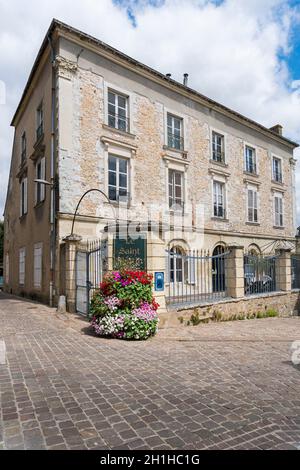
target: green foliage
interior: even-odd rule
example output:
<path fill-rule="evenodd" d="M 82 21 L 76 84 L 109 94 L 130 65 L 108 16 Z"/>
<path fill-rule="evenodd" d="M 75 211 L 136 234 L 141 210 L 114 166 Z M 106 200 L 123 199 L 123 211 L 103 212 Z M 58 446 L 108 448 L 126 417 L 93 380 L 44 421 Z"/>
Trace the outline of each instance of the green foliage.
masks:
<path fill-rule="evenodd" d="M 126 335 L 126 339 L 130 339 L 139 340 L 146 339 L 150 336 L 156 334 L 157 325 L 157 321 L 156 319 L 149 322 L 146 322 L 140 319 L 133 315 L 126 315 L 124 322 L 124 330 Z"/>
<path fill-rule="evenodd" d="M 217 322 L 227 319 L 225 318 L 227 317 L 223 318 L 223 315 L 221 311 L 215 310 L 213 313 L 212 319 Z"/>
<path fill-rule="evenodd" d="M 267 309 L 265 313 L 266 315 L 266 317 L 277 317 L 279 315 L 277 311 L 275 309 L 271 308 Z"/>
<path fill-rule="evenodd" d="M 201 319 L 198 311 L 194 311 L 194 313 L 192 314 L 190 318 L 190 322 L 191 322 L 193 326 L 197 326 L 201 321 Z"/>

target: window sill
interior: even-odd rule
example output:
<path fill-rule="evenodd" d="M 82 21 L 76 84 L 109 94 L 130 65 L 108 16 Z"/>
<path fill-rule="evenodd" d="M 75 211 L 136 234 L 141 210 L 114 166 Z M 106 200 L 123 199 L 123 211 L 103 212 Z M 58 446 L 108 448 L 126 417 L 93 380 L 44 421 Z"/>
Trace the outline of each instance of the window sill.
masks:
<path fill-rule="evenodd" d="M 24 221 L 26 219 L 27 213 L 26 211 L 26 213 L 20 216 L 19 217 L 20 222 Z"/>
<path fill-rule="evenodd" d="M 183 210 L 175 210 L 169 209 L 169 214 L 172 216 L 183 216 L 188 215 L 187 212 L 186 212 Z"/>
<path fill-rule="evenodd" d="M 23 175 L 27 173 L 27 162 L 26 160 L 20 164 L 17 174 L 16 173 L 16 178 L 22 178 Z"/>
<path fill-rule="evenodd" d="M 286 228 L 283 226 L 278 226 L 274 225 L 273 228 L 278 230 L 282 230 Z"/>
<path fill-rule="evenodd" d="M 163 149 L 165 150 L 174 152 L 180 154 L 184 156 L 185 155 L 186 157 L 188 153 L 187 151 L 183 149 L 179 149 L 171 147 L 170 147 L 167 145 L 163 145 Z"/>
<path fill-rule="evenodd" d="M 132 206 L 132 202 L 130 200 L 128 201 L 124 201 L 120 202 L 120 201 L 109 200 L 109 203 L 108 200 L 104 200 L 106 201 L 103 201 L 105 205 L 113 206 L 115 208 L 119 208 L 119 207 L 123 209 L 124 208 L 130 208 Z"/>
<path fill-rule="evenodd" d="M 212 220 L 223 222 L 229 222 L 229 219 L 228 219 L 224 217 L 222 217 L 212 216 L 211 219 Z"/>
<path fill-rule="evenodd" d="M 210 164 L 211 163 L 218 166 L 225 168 L 228 168 L 228 164 L 225 161 L 223 162 L 218 161 L 211 158 L 210 160 Z"/>
<path fill-rule="evenodd" d="M 44 139 L 44 131 L 36 140 L 35 144 L 32 146 L 36 149 L 38 148 Z"/>
<path fill-rule="evenodd" d="M 129 137 L 133 139 L 137 138 L 136 137 L 136 135 L 131 133 L 128 131 L 124 131 L 114 127 L 108 125 L 103 123 L 102 126 L 105 129 L 118 134 Z"/>
<path fill-rule="evenodd" d="M 283 187 L 284 185 L 283 181 L 277 181 L 273 179 L 271 180 L 272 184 L 275 184 L 280 186 Z"/>
<path fill-rule="evenodd" d="M 260 226 L 260 223 L 258 222 L 254 222 L 246 221 L 246 225 L 255 226 Z"/>
<path fill-rule="evenodd" d="M 259 174 L 257 173 L 247 172 L 249 171 L 244 170 L 244 174 L 248 176 L 251 176 L 257 178 L 259 177 Z"/>
<path fill-rule="evenodd" d="M 43 206 L 43 205 L 45 201 L 45 199 L 44 199 L 41 201 L 37 202 L 34 206 L 35 210 L 36 209 L 40 207 Z"/>

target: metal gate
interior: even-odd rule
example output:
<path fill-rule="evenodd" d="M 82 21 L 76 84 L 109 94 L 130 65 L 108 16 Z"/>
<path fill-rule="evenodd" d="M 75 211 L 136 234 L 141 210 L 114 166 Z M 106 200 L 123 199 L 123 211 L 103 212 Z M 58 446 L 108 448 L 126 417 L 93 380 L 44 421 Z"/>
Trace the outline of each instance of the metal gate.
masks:
<path fill-rule="evenodd" d="M 300 289 L 300 255 L 292 255 L 291 258 L 291 273 L 292 289 Z"/>
<path fill-rule="evenodd" d="M 86 246 L 80 246 L 76 252 L 76 311 L 81 314 L 88 315 L 90 302 L 95 291 L 99 286 L 102 280 L 103 274 L 107 269 L 107 245 L 106 241 L 97 240 L 86 243 Z"/>
<path fill-rule="evenodd" d="M 178 305 L 210 302 L 214 302 L 227 297 L 226 277 L 227 261 L 229 253 L 223 249 L 216 252 L 211 256 L 209 251 L 201 250 L 184 251 L 181 247 L 174 247 L 167 252 L 166 266 L 167 270 L 166 297 L 167 303 Z"/>
<path fill-rule="evenodd" d="M 277 290 L 276 275 L 276 261 L 279 256 L 273 255 L 253 254 L 244 254 L 244 291 L 246 296 L 264 293 L 273 292 Z"/>

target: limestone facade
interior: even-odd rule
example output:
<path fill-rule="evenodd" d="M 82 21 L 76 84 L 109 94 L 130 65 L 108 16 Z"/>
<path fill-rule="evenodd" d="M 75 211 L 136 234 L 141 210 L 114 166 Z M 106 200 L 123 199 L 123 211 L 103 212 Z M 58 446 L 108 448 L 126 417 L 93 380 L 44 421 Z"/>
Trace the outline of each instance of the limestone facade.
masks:
<path fill-rule="evenodd" d="M 177 226 L 170 215 L 169 200 L 170 191 L 169 171 L 181 172 L 181 198 L 192 236 L 164 228 L 159 236 L 160 242 L 158 268 L 163 269 L 161 247 L 176 245 L 191 248 L 212 250 L 219 244 L 226 246 L 237 245 L 247 249 L 252 246 L 262 251 L 280 239 L 294 241 L 295 231 L 295 163 L 293 152 L 296 144 L 268 129 L 194 92 L 85 35 L 65 25 L 54 21 L 49 30 L 52 40 L 52 52 L 46 40 L 41 50 L 13 121 L 15 134 L 8 194 L 5 212 L 5 255 L 8 259 L 5 289 L 14 293 L 35 296 L 46 302 L 56 302 L 59 295 L 64 293 L 66 283 L 62 273 L 64 239 L 70 234 L 73 214 L 77 203 L 85 191 L 95 187 L 109 195 L 109 155 L 116 156 L 127 161 L 127 200 L 120 206 L 113 201 L 109 202 L 97 192 L 90 193 L 82 202 L 73 232 L 84 240 L 100 238 L 104 228 L 116 219 L 137 222 L 154 221 L 164 227 Z M 43 102 L 44 124 L 43 146 L 37 151 L 46 158 L 45 179 L 53 184 L 45 189 L 45 199 L 41 207 L 35 207 L 34 198 L 36 171 L 36 158 L 30 159 L 35 151 L 36 109 Z M 28 208 L 26 216 L 19 218 L 20 190 L 20 142 L 24 129 L 28 135 L 26 169 L 28 173 Z M 109 119 L 109 91 L 126 99 L 126 131 L 113 127 Z M 42 284 L 37 291 L 33 284 L 34 263 L 33 244 L 43 241 Z M 181 121 L 181 149 L 172 148 L 168 140 L 168 115 L 174 116 Z M 213 187 L 215 181 L 223 185 L 223 217 L 215 217 Z M 249 222 L 247 202 L 249 187 L 257 192 L 257 221 Z M 213 161 L 213 132 L 222 136 L 224 162 Z M 24 245 L 27 251 L 25 285 L 19 286 L 19 249 Z M 255 151 L 256 172 L 250 173 L 245 170 L 245 146 L 251 147 Z M 282 225 L 275 224 L 275 194 L 282 199 Z M 274 181 L 273 157 L 280 159 L 282 181 Z M 151 271 L 156 271 L 153 249 L 149 247 Z"/>

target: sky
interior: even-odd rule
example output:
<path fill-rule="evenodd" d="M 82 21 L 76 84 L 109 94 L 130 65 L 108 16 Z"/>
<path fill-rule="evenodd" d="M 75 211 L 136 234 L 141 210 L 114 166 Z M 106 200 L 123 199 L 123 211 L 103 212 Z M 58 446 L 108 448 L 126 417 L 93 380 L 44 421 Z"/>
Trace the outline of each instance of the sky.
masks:
<path fill-rule="evenodd" d="M 183 73 L 189 73 L 189 86 L 209 97 L 269 127 L 281 123 L 284 135 L 300 143 L 300 0 L 50 0 L 29 0 L 22 2 L 15 0 L 0 0 L 0 218 L 3 213 L 12 145 L 13 131 L 10 127 L 10 122 L 19 101 L 35 57 L 51 21 L 54 17 L 98 38 L 163 73 L 172 73 L 172 78 L 182 82 Z M 297 205 L 298 223 L 300 226 L 300 161 L 297 165 Z M 294 154 L 300 159 L 300 150 Z"/>

